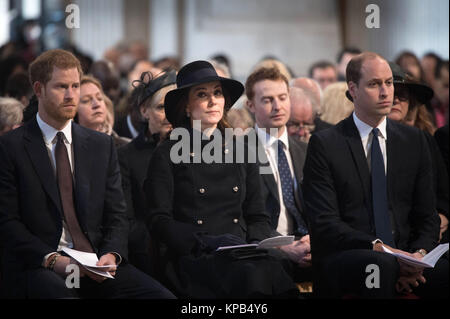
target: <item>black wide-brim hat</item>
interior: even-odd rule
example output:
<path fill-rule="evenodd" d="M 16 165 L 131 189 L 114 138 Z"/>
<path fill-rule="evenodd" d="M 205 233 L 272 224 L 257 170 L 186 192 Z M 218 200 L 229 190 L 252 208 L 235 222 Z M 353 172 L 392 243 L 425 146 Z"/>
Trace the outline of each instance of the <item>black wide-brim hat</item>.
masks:
<path fill-rule="evenodd" d="M 240 98 L 244 91 L 244 86 L 238 81 L 231 79 L 218 76 L 213 66 L 209 62 L 200 60 L 189 63 L 180 69 L 176 79 L 177 89 L 171 90 L 166 94 L 164 104 L 166 117 L 170 123 L 174 125 L 176 120 L 181 115 L 177 112 L 185 112 L 185 110 L 178 110 L 177 105 L 182 98 L 188 94 L 190 88 L 199 84 L 217 81 L 220 81 L 223 88 L 226 92 L 228 94 L 229 100 L 225 105 L 225 110 L 229 110 L 234 103 Z"/>
<path fill-rule="evenodd" d="M 410 90 L 417 98 L 423 105 L 430 100 L 431 100 L 434 94 L 433 90 L 431 88 L 424 84 L 410 80 L 408 80 L 406 74 L 399 65 L 393 62 L 389 62 L 389 65 L 392 71 L 393 75 L 393 81 L 394 85 L 403 85 L 407 86 Z M 346 96 L 349 100 L 353 102 L 353 99 L 350 94 L 348 90 L 346 92 Z"/>

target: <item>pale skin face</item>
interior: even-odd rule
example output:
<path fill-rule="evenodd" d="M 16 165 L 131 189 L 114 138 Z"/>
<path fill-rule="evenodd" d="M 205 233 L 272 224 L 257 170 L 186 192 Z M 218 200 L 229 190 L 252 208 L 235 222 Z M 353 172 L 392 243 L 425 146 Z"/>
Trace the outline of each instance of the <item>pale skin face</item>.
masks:
<path fill-rule="evenodd" d="M 201 120 L 201 127 L 202 131 L 206 130 L 211 131 L 217 127 L 217 125 L 223 116 L 225 103 L 225 98 L 223 94 L 221 82 L 217 81 L 201 84 L 200 84 L 191 88 L 188 94 L 188 101 L 186 109 L 186 113 L 190 115 L 191 125 L 193 120 Z"/>
<path fill-rule="evenodd" d="M 395 86 L 393 105 L 391 111 L 388 116 L 389 119 L 396 121 L 403 121 L 406 117 L 408 113 L 409 107 L 409 91 L 407 87 L 400 84 Z"/>
<path fill-rule="evenodd" d="M 275 81 L 269 80 L 263 80 L 254 84 L 253 89 L 255 93 L 253 99 L 248 101 L 247 104 L 250 110 L 254 115 L 259 128 L 266 129 L 266 133 L 270 133 L 270 128 L 278 128 L 278 137 L 283 134 L 290 116 L 290 105 L 289 90 L 287 84 L 282 80 Z"/>
<path fill-rule="evenodd" d="M 94 130 L 98 130 L 102 127 L 106 120 L 107 114 L 108 111 L 101 91 L 95 84 L 91 83 L 86 83 L 81 86 L 81 94 L 78 112 L 78 120 L 80 125 L 90 128 Z"/>
<path fill-rule="evenodd" d="M 363 63 L 361 67 L 361 76 L 359 83 L 349 82 L 348 83 L 350 93 L 354 100 L 355 112 L 358 118 L 372 127 L 377 127 L 391 111 L 393 101 L 394 89 L 392 72 L 387 62 L 379 57 L 375 58 L 367 58 Z"/>
<path fill-rule="evenodd" d="M 80 96 L 80 75 L 77 68 L 61 69 L 54 67 L 50 81 L 45 84 L 38 82 L 33 83 L 33 88 L 38 100 L 38 111 L 42 120 L 54 128 L 60 130 L 64 128 L 76 114 Z"/>
<path fill-rule="evenodd" d="M 332 67 L 329 67 L 325 68 L 315 68 L 313 71 L 312 78 L 318 82 L 322 90 L 323 90 L 329 85 L 337 81 L 337 75 L 336 70 Z"/>
<path fill-rule="evenodd" d="M 141 113 L 144 118 L 148 119 L 148 128 L 150 135 L 158 133 L 162 136 L 165 136 L 172 128 L 171 124 L 167 119 L 165 114 L 164 103 L 164 99 L 165 95 L 155 104 L 151 106 L 152 99 L 147 99 L 147 101 L 142 105 L 140 109 Z"/>
<path fill-rule="evenodd" d="M 289 122 L 287 124 L 288 134 L 295 137 L 304 142 L 308 142 L 311 135 L 311 129 L 314 125 L 313 113 L 311 104 L 308 100 L 297 101 L 297 104 L 291 103 L 291 113 Z"/>

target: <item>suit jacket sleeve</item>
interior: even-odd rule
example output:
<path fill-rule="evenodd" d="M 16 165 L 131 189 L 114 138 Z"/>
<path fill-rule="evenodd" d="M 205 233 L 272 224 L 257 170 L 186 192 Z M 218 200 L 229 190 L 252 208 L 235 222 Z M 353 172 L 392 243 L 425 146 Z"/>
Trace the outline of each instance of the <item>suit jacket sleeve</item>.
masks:
<path fill-rule="evenodd" d="M 247 225 L 247 242 L 258 242 L 271 236 L 272 232 L 270 222 L 270 215 L 266 212 L 261 190 L 261 183 L 259 173 L 259 165 L 251 163 L 245 165 L 246 169 L 246 197 L 243 206 L 243 210 Z"/>
<path fill-rule="evenodd" d="M 330 161 L 333 155 L 327 153 L 327 149 L 324 143 L 318 135 L 313 135 L 310 140 L 304 170 L 304 179 L 303 190 L 306 212 L 311 228 L 312 249 L 320 250 L 320 253 L 329 253 L 342 250 L 355 249 L 372 249 L 371 243 L 375 238 L 371 235 L 353 228 L 340 218 L 339 200 L 333 179 L 333 173 Z"/>
<path fill-rule="evenodd" d="M 122 188 L 121 177 L 117 154 L 112 138 L 109 138 L 110 144 L 109 149 L 110 153 L 108 166 L 105 192 L 103 218 L 103 239 L 99 247 L 99 254 L 100 256 L 107 253 L 114 252 L 119 253 L 123 258 L 127 258 L 128 250 L 128 230 L 129 226 L 126 214 L 126 202 L 125 202 Z"/>
<path fill-rule="evenodd" d="M 132 188 L 131 184 L 130 165 L 128 154 L 128 148 L 125 146 L 118 149 L 118 156 L 121 174 L 123 191 L 127 206 L 127 214 L 129 219 L 135 219 L 135 214 L 133 200 Z"/>
<path fill-rule="evenodd" d="M 144 191 L 147 197 L 148 211 L 145 218 L 151 235 L 155 235 L 157 239 L 167 245 L 169 249 L 180 255 L 186 255 L 190 254 L 196 243 L 193 233 L 198 230 L 195 226 L 188 223 L 181 222 L 174 219 L 173 209 L 174 193 L 174 180 L 173 165 L 170 156 L 170 143 L 165 143 L 156 148 L 150 162 L 147 174 L 147 178 L 144 183 Z"/>
<path fill-rule="evenodd" d="M 420 146 L 416 153 L 420 155 L 420 166 L 417 172 L 414 185 L 413 202 L 413 206 L 409 218 L 412 231 L 412 235 L 410 239 L 410 251 L 415 251 L 422 248 L 428 251 L 432 250 L 437 244 L 439 233 L 439 218 L 436 209 L 436 204 L 433 184 L 432 163 L 429 148 L 424 134 L 420 131 Z"/>
<path fill-rule="evenodd" d="M 23 260 L 29 268 L 35 268 L 40 267 L 43 261 L 43 257 L 54 250 L 50 246 L 46 244 L 39 238 L 32 234 L 26 226 L 22 223 L 20 215 L 19 190 L 16 168 L 17 163 L 13 159 L 14 156 L 10 153 L 15 149 L 5 144 L 0 138 L 0 240 L 3 246 L 7 247 L 18 259 Z"/>

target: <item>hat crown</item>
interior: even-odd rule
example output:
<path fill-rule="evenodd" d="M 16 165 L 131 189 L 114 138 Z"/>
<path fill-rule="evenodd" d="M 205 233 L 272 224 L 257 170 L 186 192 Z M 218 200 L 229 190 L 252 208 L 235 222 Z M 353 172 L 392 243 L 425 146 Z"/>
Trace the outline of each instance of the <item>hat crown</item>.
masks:
<path fill-rule="evenodd" d="M 393 77 L 394 83 L 401 83 L 405 82 L 406 76 L 406 74 L 399 65 L 393 62 L 389 62 L 389 65 L 393 74 Z"/>
<path fill-rule="evenodd" d="M 209 62 L 205 61 L 194 61 L 184 66 L 179 72 L 177 76 L 177 88 L 188 86 L 195 83 L 202 82 L 202 80 L 214 78 L 220 79 L 216 72 L 214 68 Z"/>

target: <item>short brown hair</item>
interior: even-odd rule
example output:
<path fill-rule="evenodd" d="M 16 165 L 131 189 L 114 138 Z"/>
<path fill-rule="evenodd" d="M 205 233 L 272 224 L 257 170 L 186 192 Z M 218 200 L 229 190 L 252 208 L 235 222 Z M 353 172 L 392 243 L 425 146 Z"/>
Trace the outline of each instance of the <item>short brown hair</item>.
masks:
<path fill-rule="evenodd" d="M 353 82 L 358 86 L 359 82 L 361 78 L 361 71 L 362 65 L 366 60 L 379 58 L 386 61 L 387 62 L 385 58 L 378 54 L 373 52 L 364 52 L 352 58 L 348 64 L 346 70 L 346 79 L 347 83 L 352 82 Z"/>
<path fill-rule="evenodd" d="M 245 92 L 248 100 L 252 100 L 254 96 L 254 85 L 258 82 L 265 80 L 280 81 L 284 81 L 289 89 L 289 83 L 287 77 L 282 74 L 278 68 L 262 68 L 256 69 L 247 79 L 245 85 Z"/>
<path fill-rule="evenodd" d="M 81 79 L 83 72 L 79 60 L 70 52 L 65 50 L 57 49 L 53 49 L 45 52 L 38 56 L 31 64 L 29 68 L 29 77 L 32 87 L 35 82 L 39 82 L 45 85 L 47 83 L 51 80 L 54 66 L 55 67 L 66 70 L 72 68 L 77 68 Z"/>

